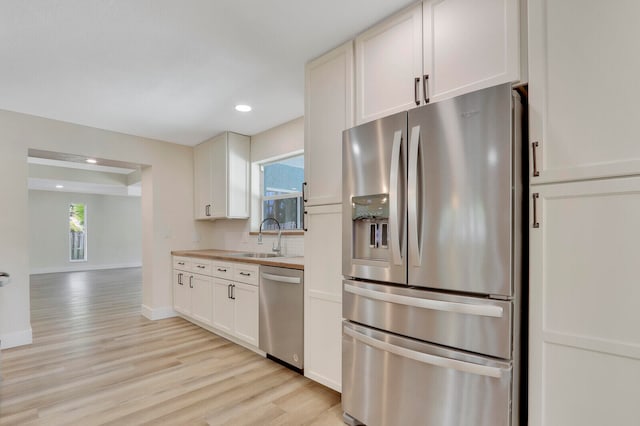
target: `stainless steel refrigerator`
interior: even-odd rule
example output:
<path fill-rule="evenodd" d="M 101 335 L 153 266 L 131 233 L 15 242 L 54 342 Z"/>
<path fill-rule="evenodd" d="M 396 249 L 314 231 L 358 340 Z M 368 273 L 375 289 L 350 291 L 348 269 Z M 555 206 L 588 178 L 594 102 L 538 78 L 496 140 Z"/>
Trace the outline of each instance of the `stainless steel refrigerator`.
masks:
<path fill-rule="evenodd" d="M 342 399 L 345 421 L 370 425 L 494 426 L 519 424 L 520 399 L 522 307 L 524 274 L 523 267 L 523 182 L 522 140 L 523 116 L 520 96 L 507 83 L 401 113 L 359 126 L 343 132 L 343 364 Z"/>

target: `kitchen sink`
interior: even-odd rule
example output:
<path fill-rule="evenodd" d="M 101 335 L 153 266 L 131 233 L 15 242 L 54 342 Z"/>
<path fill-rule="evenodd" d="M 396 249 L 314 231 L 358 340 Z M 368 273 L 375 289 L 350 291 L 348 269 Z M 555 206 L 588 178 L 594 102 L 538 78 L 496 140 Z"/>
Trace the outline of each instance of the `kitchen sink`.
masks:
<path fill-rule="evenodd" d="M 285 257 L 281 255 L 274 253 L 259 253 L 255 252 L 257 253 L 240 253 L 230 254 L 229 256 L 233 257 L 246 258 L 259 258 L 264 259 L 264 258 Z"/>

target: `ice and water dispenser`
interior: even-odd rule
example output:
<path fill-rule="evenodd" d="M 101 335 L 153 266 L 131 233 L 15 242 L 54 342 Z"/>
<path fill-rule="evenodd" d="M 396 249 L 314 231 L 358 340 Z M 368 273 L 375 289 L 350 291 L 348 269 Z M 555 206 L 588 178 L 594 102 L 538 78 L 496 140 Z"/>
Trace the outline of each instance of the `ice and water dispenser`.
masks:
<path fill-rule="evenodd" d="M 388 194 L 376 194 L 378 195 L 356 196 L 352 197 L 352 218 L 353 258 L 364 260 L 386 261 L 390 260 L 389 247 L 389 199 Z"/>

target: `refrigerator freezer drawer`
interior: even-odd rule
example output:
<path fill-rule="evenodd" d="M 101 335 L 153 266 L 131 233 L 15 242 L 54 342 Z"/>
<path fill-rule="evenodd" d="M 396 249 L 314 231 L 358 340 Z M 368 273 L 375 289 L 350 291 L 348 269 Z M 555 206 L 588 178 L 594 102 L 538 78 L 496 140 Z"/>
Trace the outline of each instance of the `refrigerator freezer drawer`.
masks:
<path fill-rule="evenodd" d="M 502 362 L 453 350 L 398 336 L 350 323 L 345 321 L 343 328 L 343 386 L 342 405 L 346 413 L 369 426 L 386 425 L 491 426 L 507 426 L 511 424 L 511 392 L 512 366 L 510 362 Z"/>
<path fill-rule="evenodd" d="M 454 295 L 418 289 L 356 281 L 344 280 L 343 285 L 343 317 L 348 320 L 417 339 L 499 358 L 512 359 L 512 302 Z"/>

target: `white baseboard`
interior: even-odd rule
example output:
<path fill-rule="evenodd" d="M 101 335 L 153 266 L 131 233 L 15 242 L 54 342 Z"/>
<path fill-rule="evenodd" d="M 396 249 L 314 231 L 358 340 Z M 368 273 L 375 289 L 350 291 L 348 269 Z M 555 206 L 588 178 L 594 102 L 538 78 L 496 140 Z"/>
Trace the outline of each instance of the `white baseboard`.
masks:
<path fill-rule="evenodd" d="M 306 377 L 317 382 L 338 392 L 341 392 L 341 384 L 334 381 L 316 373 L 309 371 L 305 368 L 304 374 Z"/>
<path fill-rule="evenodd" d="M 148 306 L 143 304 L 141 307 L 142 315 L 148 319 L 153 320 L 157 320 L 174 317 L 179 315 L 174 311 L 172 307 L 165 307 L 157 308 L 153 309 Z"/>
<path fill-rule="evenodd" d="M 31 328 L 24 330 L 15 332 L 0 334 L 0 349 L 6 349 L 14 347 L 32 344 L 32 329 Z"/>
<path fill-rule="evenodd" d="M 140 267 L 143 265 L 139 262 L 133 263 L 112 264 L 102 265 L 97 265 L 75 264 L 66 266 L 56 267 L 34 268 L 30 269 L 30 274 L 32 275 L 50 273 L 73 272 L 112 269 Z"/>

